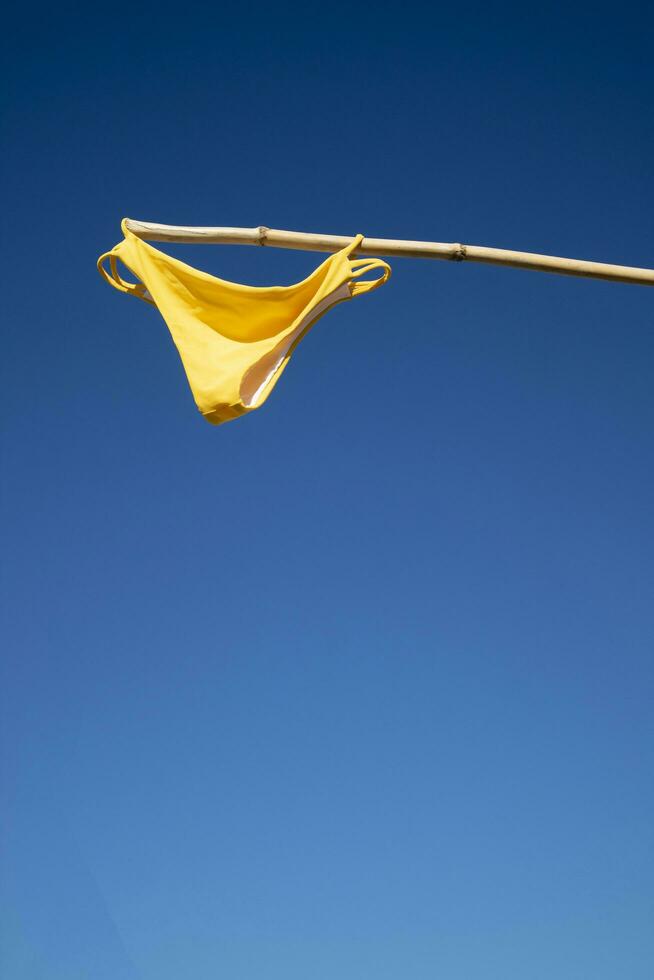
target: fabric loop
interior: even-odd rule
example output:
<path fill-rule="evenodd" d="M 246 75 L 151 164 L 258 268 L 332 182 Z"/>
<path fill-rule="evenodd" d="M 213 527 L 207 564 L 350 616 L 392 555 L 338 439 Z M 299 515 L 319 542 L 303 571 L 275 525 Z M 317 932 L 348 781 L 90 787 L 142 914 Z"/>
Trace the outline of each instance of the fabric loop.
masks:
<path fill-rule="evenodd" d="M 111 251 L 100 256 L 97 262 L 97 267 L 100 273 L 107 282 L 119 291 L 133 295 L 151 305 L 155 305 L 153 300 L 150 297 L 145 286 L 141 283 L 131 283 L 123 279 L 118 272 L 116 255 Z M 104 262 L 109 259 L 110 273 L 106 268 Z"/>
<path fill-rule="evenodd" d="M 369 292 L 377 288 L 389 279 L 391 272 L 390 266 L 384 261 L 380 259 L 372 259 L 362 258 L 360 259 L 350 260 L 350 277 L 352 280 L 360 277 L 376 269 L 382 269 L 382 275 L 375 279 L 358 282 L 353 282 L 350 288 L 353 296 Z"/>
<path fill-rule="evenodd" d="M 348 257 L 360 246 L 364 239 L 364 234 L 357 234 L 349 245 L 345 247 L 342 253 Z"/>

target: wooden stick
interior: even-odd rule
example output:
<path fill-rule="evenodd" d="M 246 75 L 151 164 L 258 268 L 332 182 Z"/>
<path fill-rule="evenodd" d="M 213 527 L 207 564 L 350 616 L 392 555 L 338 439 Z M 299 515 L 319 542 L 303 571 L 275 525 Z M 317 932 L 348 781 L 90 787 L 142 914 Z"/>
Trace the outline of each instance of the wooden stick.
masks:
<path fill-rule="evenodd" d="M 559 257 L 481 246 L 446 243 L 365 238 L 357 250 L 358 255 L 425 258 L 455 261 L 470 261 L 567 275 L 654 286 L 654 270 Z M 325 252 L 334 252 L 344 248 L 354 236 L 340 236 L 276 230 L 262 226 L 251 228 L 172 226 L 127 219 L 127 227 L 137 236 L 145 240 L 176 243 L 212 243 L 256 245 Z"/>

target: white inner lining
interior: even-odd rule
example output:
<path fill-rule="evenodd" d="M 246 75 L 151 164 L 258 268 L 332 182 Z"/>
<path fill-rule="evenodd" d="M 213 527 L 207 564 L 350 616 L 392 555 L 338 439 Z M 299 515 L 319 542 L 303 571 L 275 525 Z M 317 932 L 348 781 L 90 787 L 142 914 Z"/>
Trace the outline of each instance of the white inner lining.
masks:
<path fill-rule="evenodd" d="M 351 297 L 350 282 L 346 282 L 322 299 L 303 319 L 296 328 L 256 364 L 246 372 L 241 385 L 241 399 L 244 406 L 248 408 L 254 408 L 263 394 L 272 378 L 284 359 L 289 349 L 298 337 L 323 313 L 334 304 Z M 251 391 L 255 383 L 258 387 Z"/>

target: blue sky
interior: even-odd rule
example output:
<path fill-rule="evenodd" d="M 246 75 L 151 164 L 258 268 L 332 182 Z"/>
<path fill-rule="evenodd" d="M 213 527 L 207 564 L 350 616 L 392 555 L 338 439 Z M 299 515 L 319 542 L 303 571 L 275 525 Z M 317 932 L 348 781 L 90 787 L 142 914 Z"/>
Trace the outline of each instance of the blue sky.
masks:
<path fill-rule="evenodd" d="M 394 9 L 336 3 L 314 8 L 144 5 L 79 11 L 72 5 L 14 11 L 5 23 L 3 307 L 3 659 L 1 692 L 4 811 L 1 946 L 10 980 L 314 979 L 644 980 L 653 974 L 652 685 L 654 544 L 654 292 L 644 288 L 470 265 L 395 259 L 387 287 L 330 312 L 300 346 L 263 409 L 216 429 L 198 416 L 169 335 L 157 312 L 109 290 L 95 272 L 95 258 L 119 239 L 122 216 L 172 223 L 241 225 L 477 243 L 654 267 L 651 14 L 607 6 L 403 5 Z M 309 273 L 321 256 L 264 249 L 175 246 L 170 252 L 227 279 L 258 284 L 293 282 Z"/>

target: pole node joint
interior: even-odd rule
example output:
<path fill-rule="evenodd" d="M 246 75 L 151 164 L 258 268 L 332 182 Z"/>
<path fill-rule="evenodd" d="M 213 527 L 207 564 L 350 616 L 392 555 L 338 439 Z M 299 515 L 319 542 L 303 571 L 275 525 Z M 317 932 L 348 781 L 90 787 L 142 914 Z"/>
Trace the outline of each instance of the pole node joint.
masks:
<path fill-rule="evenodd" d="M 265 226 L 259 226 L 257 230 L 258 230 L 258 244 L 261 246 L 265 246 L 267 243 L 267 236 L 270 229 Z"/>

